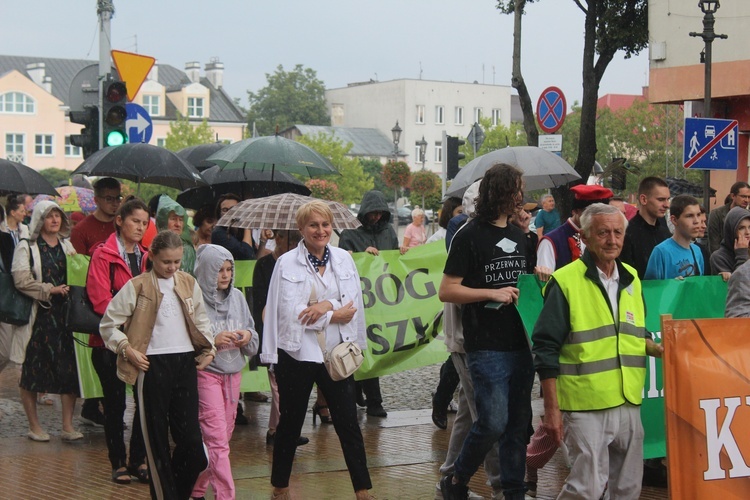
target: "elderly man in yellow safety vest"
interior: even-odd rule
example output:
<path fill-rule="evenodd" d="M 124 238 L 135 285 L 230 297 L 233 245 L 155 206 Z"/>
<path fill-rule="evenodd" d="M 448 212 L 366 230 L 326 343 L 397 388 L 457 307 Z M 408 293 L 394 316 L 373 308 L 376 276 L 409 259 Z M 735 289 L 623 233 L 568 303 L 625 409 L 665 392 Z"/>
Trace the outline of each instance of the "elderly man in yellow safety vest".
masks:
<path fill-rule="evenodd" d="M 581 217 L 582 235 L 586 248 L 582 258 L 555 271 L 544 290 L 545 303 L 533 333 L 535 364 L 543 388 L 545 413 L 544 427 L 557 443 L 565 440 L 573 466 L 558 499 L 597 499 L 608 489 L 611 497 L 638 499 L 641 488 L 644 432 L 640 419 L 640 407 L 646 372 L 646 355 L 661 357 L 664 348 L 653 342 L 645 328 L 645 314 L 640 282 L 636 270 L 618 260 L 623 244 L 627 221 L 616 207 L 599 203 L 589 206 Z"/>

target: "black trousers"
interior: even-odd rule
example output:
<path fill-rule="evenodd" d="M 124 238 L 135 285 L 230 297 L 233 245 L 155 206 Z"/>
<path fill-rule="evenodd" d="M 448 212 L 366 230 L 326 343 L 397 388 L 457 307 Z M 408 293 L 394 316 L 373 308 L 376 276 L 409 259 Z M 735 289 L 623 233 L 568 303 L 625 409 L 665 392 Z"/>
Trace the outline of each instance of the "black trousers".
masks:
<path fill-rule="evenodd" d="M 194 351 L 190 353 L 149 355 L 149 371 L 139 373 L 137 386 L 141 403 L 140 416 L 149 463 L 151 497 L 167 500 L 185 500 L 189 498 L 197 478 L 208 466 L 208 458 L 204 448 L 198 415 L 197 373 L 195 366 Z M 175 445 L 170 455 L 170 433 Z"/>
<path fill-rule="evenodd" d="M 279 362 L 274 368 L 279 391 L 280 421 L 278 425 L 274 444 L 271 482 L 274 487 L 283 488 L 288 486 L 298 439 L 306 416 L 309 399 L 314 382 L 321 389 L 328 404 L 335 430 L 338 436 L 353 486 L 355 491 L 372 488 L 366 461 L 365 448 L 357 416 L 355 389 L 353 377 L 334 382 L 330 377 L 323 364 L 310 362 L 298 362 L 284 351 L 279 349 Z"/>
<path fill-rule="evenodd" d="M 377 377 L 355 382 L 357 392 L 363 392 L 365 397 L 368 408 L 382 406 L 382 397 L 379 382 L 379 378 Z"/>
<path fill-rule="evenodd" d="M 458 374 L 450 356 L 440 368 L 440 379 L 433 398 L 433 406 L 442 410 L 447 408 L 453 398 L 453 395 L 460 381 Z"/>
<path fill-rule="evenodd" d="M 133 392 L 135 400 L 135 412 L 132 424 L 132 430 L 130 442 L 130 461 L 126 462 L 127 455 L 124 440 L 124 415 L 126 408 L 126 384 L 117 377 L 116 354 L 106 348 L 93 348 L 91 355 L 92 363 L 99 378 L 103 390 L 104 420 L 104 427 L 109 459 L 113 470 L 129 465 L 136 467 L 145 463 L 146 453 L 140 420 L 138 416 L 139 403 L 135 388 Z"/>

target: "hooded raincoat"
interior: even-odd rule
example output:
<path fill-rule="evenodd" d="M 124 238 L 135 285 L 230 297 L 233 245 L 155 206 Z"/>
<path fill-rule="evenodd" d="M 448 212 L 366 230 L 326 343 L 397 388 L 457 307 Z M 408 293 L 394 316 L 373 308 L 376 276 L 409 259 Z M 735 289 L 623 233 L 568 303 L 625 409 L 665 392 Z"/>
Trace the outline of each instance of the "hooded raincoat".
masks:
<path fill-rule="evenodd" d="M 740 207 L 734 207 L 728 213 L 724 221 L 723 236 L 719 249 L 715 251 L 711 254 L 710 261 L 712 271 L 716 274 L 724 272 L 732 273 L 736 269 L 748 260 L 748 248 L 739 248 L 735 249 L 735 241 L 738 227 L 743 220 L 750 219 L 750 211 Z"/>
<path fill-rule="evenodd" d="M 161 195 L 158 205 L 156 219 L 156 225 L 157 231 L 162 231 L 167 229 L 168 221 L 170 212 L 175 212 L 175 214 L 183 218 L 184 222 L 182 234 L 180 236 L 183 243 L 183 255 L 180 267 L 180 270 L 193 274 L 194 270 L 196 255 L 187 221 L 186 209 L 166 195 Z"/>
<path fill-rule="evenodd" d="M 360 252 L 371 246 L 379 250 L 394 250 L 399 248 L 398 238 L 391 224 L 391 215 L 385 197 L 381 191 L 371 190 L 364 194 L 357 217 L 363 225 L 356 229 L 344 230 L 340 236 L 339 247 L 349 251 Z M 366 214 L 377 211 L 384 212 L 376 224 L 368 224 Z"/>

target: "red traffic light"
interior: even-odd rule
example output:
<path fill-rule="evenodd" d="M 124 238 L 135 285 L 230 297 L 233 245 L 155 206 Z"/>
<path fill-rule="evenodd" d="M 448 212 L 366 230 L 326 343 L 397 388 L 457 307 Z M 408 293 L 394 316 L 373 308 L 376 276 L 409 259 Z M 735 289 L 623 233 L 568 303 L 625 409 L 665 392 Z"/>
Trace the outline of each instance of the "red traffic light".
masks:
<path fill-rule="evenodd" d="M 124 99 L 127 95 L 127 91 L 124 82 L 117 81 L 108 85 L 105 93 L 105 97 L 109 102 L 114 103 L 118 103 Z"/>

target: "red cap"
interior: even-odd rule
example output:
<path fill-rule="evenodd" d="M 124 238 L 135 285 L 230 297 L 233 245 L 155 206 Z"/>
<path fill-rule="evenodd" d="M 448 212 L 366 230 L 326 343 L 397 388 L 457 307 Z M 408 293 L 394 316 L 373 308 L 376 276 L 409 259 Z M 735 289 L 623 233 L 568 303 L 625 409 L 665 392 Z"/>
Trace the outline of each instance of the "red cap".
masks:
<path fill-rule="evenodd" d="M 70 214 L 70 218 L 71 220 L 76 222 L 80 222 L 85 218 L 85 214 L 79 211 L 75 211 Z"/>
<path fill-rule="evenodd" d="M 571 187 L 570 190 L 574 193 L 575 197 L 573 204 L 573 208 L 576 209 L 584 208 L 594 203 L 600 202 L 607 204 L 609 203 L 609 199 L 613 197 L 614 193 L 610 189 L 597 185 L 585 185 L 582 184 Z"/>

